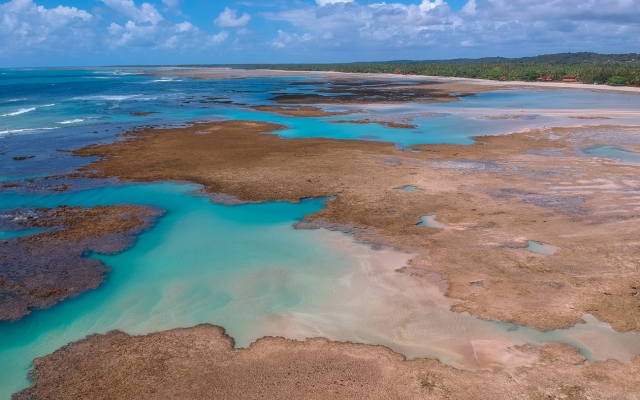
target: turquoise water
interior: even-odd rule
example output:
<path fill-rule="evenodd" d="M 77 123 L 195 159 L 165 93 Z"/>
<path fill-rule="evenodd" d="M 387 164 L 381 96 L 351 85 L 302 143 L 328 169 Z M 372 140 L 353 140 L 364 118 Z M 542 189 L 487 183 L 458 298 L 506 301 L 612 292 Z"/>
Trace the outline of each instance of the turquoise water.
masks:
<path fill-rule="evenodd" d="M 628 362 L 631 356 L 640 353 L 640 342 L 635 334 L 620 334 L 592 318 L 588 324 L 569 329 L 543 333 L 510 324 L 494 323 L 449 311 L 454 300 L 444 297 L 442 282 L 415 279 L 395 271 L 405 264 L 411 255 L 386 250 L 376 251 L 355 242 L 348 235 L 324 230 L 294 230 L 291 224 L 322 208 L 323 200 L 305 200 L 298 204 L 274 202 L 230 207 L 211 203 L 207 197 L 195 194 L 196 185 L 161 183 L 111 186 L 77 192 L 38 196 L 7 192 L 0 193 L 0 210 L 19 204 L 30 207 L 51 207 L 61 204 L 87 206 L 123 203 L 152 204 L 168 211 L 155 227 L 142 235 L 131 249 L 116 255 L 94 255 L 112 268 L 101 288 L 62 302 L 50 309 L 36 311 L 19 321 L 0 324 L 0 399 L 28 386 L 27 375 L 32 359 L 52 352 L 66 344 L 92 334 L 119 329 L 134 335 L 208 322 L 224 326 L 240 347 L 266 335 L 280 335 L 296 339 L 317 336 L 333 339 L 385 345 L 410 357 L 433 357 L 459 367 L 502 366 L 506 357 L 512 365 L 528 358 L 513 349 L 513 344 L 556 342 L 571 343 L 592 359 L 615 358 Z"/>
<path fill-rule="evenodd" d="M 65 193 L 28 193 L 0 189 L 0 212 L 15 207 L 54 207 L 61 204 L 86 206 L 130 203 L 155 205 L 168 211 L 153 229 L 141 235 L 133 248 L 116 255 L 93 255 L 113 268 L 100 288 L 12 323 L 0 323 L 0 400 L 28 385 L 27 374 L 33 358 L 45 355 L 72 341 L 114 329 L 139 334 L 208 322 L 224 326 L 241 347 L 264 335 L 279 335 L 299 339 L 312 336 L 385 345 L 410 357 L 432 357 L 461 368 L 514 365 L 527 358 L 513 349 L 513 344 L 559 342 L 572 344 L 592 359 L 614 358 L 625 361 L 640 353 L 638 335 L 616 333 L 607 325 L 585 315 L 588 323 L 566 330 L 543 333 L 514 325 L 489 322 L 449 311 L 455 301 L 443 296 L 444 282 L 419 280 L 396 272 L 412 256 L 387 250 L 377 251 L 356 243 L 349 236 L 324 230 L 294 230 L 291 224 L 322 208 L 323 200 L 306 200 L 298 204 L 282 203 L 253 204 L 230 207 L 213 204 L 206 198 L 192 193 L 198 186 L 163 183 L 142 185 L 116 185 Z M 316 90 L 327 82 L 322 76 L 204 80 L 172 77 L 168 69 L 165 77 L 147 76 L 140 69 L 114 69 L 8 70 L 0 78 L 0 161 L 0 181 L 36 178 L 74 170 L 92 159 L 71 157 L 66 150 L 113 140 L 114 135 L 140 125 L 180 126 L 193 120 L 250 119 L 284 124 L 287 128 L 276 133 L 285 138 L 308 137 L 379 140 L 396 143 L 399 147 L 422 143 L 472 143 L 471 136 L 553 124 L 575 124 L 569 118 L 544 111 L 570 108 L 574 110 L 613 109 L 629 111 L 613 122 L 629 122 L 640 105 L 639 96 L 568 91 L 499 91 L 461 99 L 456 103 L 369 106 L 368 113 L 326 118 L 297 118 L 246 110 L 245 105 L 268 104 L 273 92 L 295 93 L 305 89 Z M 335 119 L 358 119 L 368 116 L 392 119 L 413 116 L 417 129 L 395 129 L 377 125 L 331 124 Z M 441 228 L 434 215 L 422 217 L 422 226 Z M 36 158 L 16 162 L 12 157 L 32 155 Z M 525 118 L 505 118 L 500 116 L 520 112 Z M 0 232 L 0 238 L 29 232 Z M 134 112 L 158 112 L 144 117 L 133 116 Z M 238 104 L 211 103 L 211 97 Z M 292 86 L 304 79 L 317 83 Z M 344 110 L 350 107 L 326 107 L 330 110 Z"/>
<path fill-rule="evenodd" d="M 420 216 L 421 222 L 417 224 L 419 226 L 430 227 L 428 228 L 442 229 L 446 228 L 446 226 L 435 220 L 437 215 L 432 215 Z"/>
<path fill-rule="evenodd" d="M 617 146 L 600 146 L 588 148 L 583 150 L 584 153 L 595 156 L 614 159 L 619 161 L 623 163 L 635 165 L 640 165 L 640 153 L 629 151 Z"/>
<path fill-rule="evenodd" d="M 304 287 L 297 288 L 287 284 L 287 276 L 295 271 L 298 280 L 311 282 L 325 270 L 346 269 L 353 261 L 348 253 L 338 251 L 317 238 L 318 231 L 295 231 L 291 225 L 307 214 L 320 210 L 323 200 L 307 200 L 299 204 L 275 203 L 229 207 L 213 204 L 205 197 L 185 194 L 196 189 L 194 185 L 157 184 L 109 187 L 70 194 L 42 196 L 24 196 L 13 193 L 0 193 L 0 210 L 17 203 L 29 207 L 54 207 L 60 204 L 88 206 L 123 203 L 153 204 L 169 211 L 153 230 L 141 236 L 134 248 L 115 256 L 94 255 L 113 268 L 99 289 L 61 303 L 51 309 L 38 311 L 18 322 L 0 324 L 0 398 L 8 398 L 9 394 L 27 385 L 26 374 L 32 358 L 47 354 L 67 343 L 92 333 L 120 329 L 137 334 L 206 322 L 219 323 L 229 328 L 231 334 L 242 339 L 258 317 L 293 307 L 305 301 Z M 258 278 L 252 286 L 233 287 L 242 276 Z"/>
<path fill-rule="evenodd" d="M 559 249 L 558 247 L 548 244 L 540 242 L 534 241 L 528 241 L 525 249 L 534 253 L 544 255 L 554 255 Z"/>
<path fill-rule="evenodd" d="M 422 190 L 414 186 L 408 185 L 403 187 L 397 188 L 397 190 L 407 191 L 418 192 Z"/>
<path fill-rule="evenodd" d="M 589 110 L 598 110 L 599 115 L 610 118 L 607 123 L 637 123 L 640 119 L 640 96 L 629 94 L 601 93 L 573 90 L 505 90 L 483 93 L 451 103 L 433 104 L 369 105 L 363 114 L 322 118 L 297 118 L 247 110 L 245 106 L 272 104 L 269 100 L 274 94 L 293 93 L 313 93 L 326 87 L 327 78 L 320 75 L 269 78 L 259 77 L 237 79 L 197 80 L 181 77 L 171 77 L 171 70 L 165 68 L 127 69 L 99 69 L 51 70 L 4 70 L 0 78 L 0 138 L 17 135 L 40 134 L 44 138 L 58 140 L 60 136 L 104 135 L 108 137 L 138 125 L 148 124 L 173 125 L 198 120 L 251 119 L 284 124 L 289 128 L 277 133 L 284 137 L 323 137 L 341 139 L 358 139 L 363 137 L 407 146 L 426 143 L 472 144 L 471 136 L 506 133 L 525 128 L 581 124 L 586 122 L 569 118 Z M 418 129 L 396 129 L 378 125 L 330 124 L 332 120 L 367 119 L 396 120 L 411 116 Z M 358 109 L 362 107 L 324 107 L 330 110 Z M 133 116 L 134 112 L 156 112 L 147 116 Z M 167 76 L 148 76 L 146 72 L 161 73 Z M 233 104 L 216 103 L 211 101 L 225 101 Z M 298 85 L 301 81 L 310 82 L 305 85 Z M 625 112 L 616 115 L 612 110 Z M 563 110 L 572 112 L 556 113 Z"/>

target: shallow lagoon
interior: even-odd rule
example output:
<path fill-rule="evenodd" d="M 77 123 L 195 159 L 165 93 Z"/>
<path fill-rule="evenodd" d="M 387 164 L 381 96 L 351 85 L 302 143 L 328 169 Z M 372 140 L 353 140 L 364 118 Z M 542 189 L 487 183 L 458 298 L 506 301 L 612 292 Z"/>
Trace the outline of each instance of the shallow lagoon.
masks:
<path fill-rule="evenodd" d="M 634 152 L 621 148 L 617 146 L 598 146 L 596 147 L 591 147 L 583 150 L 583 152 L 589 155 L 613 159 L 623 163 L 635 165 L 640 165 L 640 153 Z"/>
<path fill-rule="evenodd" d="M 113 186 L 76 192 L 42 196 L 5 192 L 0 195 L 0 210 L 19 204 L 31 207 L 55 206 L 61 204 L 90 206 L 120 203 L 152 204 L 169 211 L 153 229 L 143 234 L 131 249 L 117 255 L 94 255 L 113 268 L 99 289 L 61 303 L 50 309 L 37 311 L 18 322 L 0 324 L 0 359 L 9 361 L 0 363 L 0 399 L 28 385 L 27 373 L 33 358 L 47 354 L 68 343 L 94 333 L 103 333 L 113 329 L 139 334 L 208 322 L 224 326 L 239 346 L 246 346 L 261 336 L 278 335 L 299 339 L 316 336 L 366 343 L 383 344 L 410 357 L 434 357 L 456 366 L 468 368 L 525 363 L 530 361 L 512 348 L 513 344 L 563 342 L 579 347 L 583 353 L 593 359 L 613 357 L 626 361 L 634 354 L 640 354 L 640 342 L 635 334 L 620 334 L 591 317 L 588 324 L 565 330 L 543 333 L 510 324 L 489 322 L 448 310 L 455 301 L 443 296 L 444 282 L 417 279 L 395 271 L 406 263 L 411 255 L 389 251 L 376 251 L 354 242 L 349 235 L 323 230 L 294 230 L 291 224 L 322 208 L 323 200 L 307 200 L 298 204 L 284 203 L 251 204 L 231 207 L 211 203 L 207 197 L 193 193 L 198 187 L 194 185 L 161 183 Z"/>
<path fill-rule="evenodd" d="M 114 269 L 100 288 L 13 323 L 0 323 L 0 399 L 28 385 L 27 374 L 32 359 L 93 333 L 118 329 L 137 334 L 207 322 L 224 326 L 241 347 L 264 335 L 281 335 L 301 339 L 312 336 L 385 345 L 410 357 L 434 357 L 459 367 L 497 366 L 528 361 L 511 349 L 513 344 L 556 342 L 571 343 L 592 359 L 616 358 L 624 361 L 640 352 L 639 335 L 615 333 L 609 326 L 586 315 L 588 323 L 567 330 L 542 333 L 515 325 L 489 322 L 448 311 L 454 301 L 443 296 L 444 282 L 420 280 L 395 272 L 411 256 L 388 251 L 374 251 L 337 232 L 294 230 L 291 224 L 322 207 L 323 200 L 306 200 L 299 204 L 273 203 L 228 207 L 212 204 L 206 197 L 188 194 L 198 187 L 165 183 L 148 185 L 125 185 L 52 195 L 22 195 L 12 191 L 0 191 L 0 211 L 17 206 L 102 205 L 125 202 L 156 205 L 169 211 L 152 230 L 141 235 L 134 248 L 114 256 L 97 256 Z M 373 116 L 393 118 L 410 113 L 430 114 L 414 119 L 419 129 L 395 129 L 378 125 L 330 124 L 331 119 L 359 119 L 365 114 L 336 118 L 296 118 L 245 110 L 237 105 L 198 102 L 206 96 L 218 97 L 249 105 L 267 104 L 271 89 L 292 92 L 316 88 L 287 86 L 303 77 L 234 79 L 216 81 L 162 78 L 138 75 L 136 70 L 14 71 L 0 78 L 0 124 L 0 145 L 7 156 L 0 160 L 0 180 L 67 172 L 91 160 L 71 157 L 55 149 L 71 149 L 101 141 L 112 141 L 113 135 L 143 124 L 183 124 L 193 120 L 254 119 L 283 124 L 289 128 L 276 133 L 284 137 L 324 137 L 389 141 L 405 146 L 421 143 L 472 143 L 468 136 L 507 132 L 528 127 L 583 123 L 543 111 L 564 108 L 586 110 L 597 107 L 636 111 L 640 108 L 640 96 L 566 91 L 534 91 L 514 90 L 485 93 L 453 103 L 371 106 Z M 13 156 L 37 155 L 34 159 L 14 163 Z M 138 118 L 131 113 L 156 111 L 160 113 Z M 521 112 L 526 118 L 503 118 L 499 116 Z M 627 115 L 614 122 L 633 121 Z"/>
<path fill-rule="evenodd" d="M 528 128 L 603 123 L 598 120 L 588 121 L 571 118 L 580 115 L 608 117 L 607 124 L 621 124 L 640 123 L 640 96 L 632 94 L 601 93 L 573 90 L 536 90 L 514 89 L 480 93 L 452 103 L 367 105 L 365 113 L 346 116 L 317 118 L 298 118 L 248 110 L 244 106 L 274 104 L 268 100 L 275 94 L 309 92 L 325 88 L 326 80 L 321 74 L 293 77 L 196 80 L 184 77 L 172 78 L 170 69 L 151 69 L 8 70 L 0 79 L 0 136 L 38 133 L 49 137 L 76 133 L 68 129 L 81 127 L 101 134 L 107 130 L 113 135 L 135 125 L 180 124 L 195 120 L 250 119 L 283 124 L 289 128 L 276 133 L 286 138 L 319 137 L 356 140 L 365 137 L 374 140 L 396 143 L 403 146 L 441 143 L 472 144 L 471 136 L 506 133 Z M 395 120 L 411 116 L 418 129 L 395 129 L 373 123 L 364 125 L 328 123 L 337 120 L 355 120 L 368 117 L 383 120 Z M 359 106 L 325 106 L 329 110 L 359 109 Z M 147 76 L 144 72 L 165 72 L 167 77 Z M 135 116 L 138 112 L 157 112 L 151 115 Z M 317 83 L 300 86 L 301 81 Z"/>

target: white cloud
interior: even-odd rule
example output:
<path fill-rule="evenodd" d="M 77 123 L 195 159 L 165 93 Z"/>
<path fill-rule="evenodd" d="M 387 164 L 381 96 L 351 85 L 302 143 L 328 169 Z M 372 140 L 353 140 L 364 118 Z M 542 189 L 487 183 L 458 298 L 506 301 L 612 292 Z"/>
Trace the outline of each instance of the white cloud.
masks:
<path fill-rule="evenodd" d="M 174 9 L 178 7 L 180 3 L 181 0 L 162 0 L 162 3 L 166 6 L 171 9 Z"/>
<path fill-rule="evenodd" d="M 221 27 L 225 27 L 229 28 L 234 27 L 241 27 L 246 26 L 249 22 L 251 18 L 249 14 L 245 13 L 242 16 L 238 17 L 237 10 L 233 10 L 227 7 L 226 7 L 224 11 L 220 13 L 218 17 L 214 20 L 214 24 Z"/>
<path fill-rule="evenodd" d="M 205 39 L 201 31 L 191 23 L 186 21 L 179 23 L 174 23 L 166 20 L 155 7 L 148 3 L 142 3 L 139 8 L 133 0 L 101 0 L 107 5 L 130 19 L 123 25 L 113 22 L 108 27 L 108 33 L 105 42 L 109 48 L 114 49 L 126 47 L 136 47 L 167 48 L 171 49 L 178 48 L 194 47 Z"/>
<path fill-rule="evenodd" d="M 208 41 L 212 44 L 216 45 L 221 43 L 225 41 L 228 37 L 228 32 L 225 31 L 221 31 L 221 32 L 215 35 L 210 36 Z"/>
<path fill-rule="evenodd" d="M 313 36 L 307 33 L 302 35 L 295 34 L 290 34 L 285 32 L 281 30 L 278 30 L 278 38 L 270 42 L 271 46 L 280 49 L 293 45 L 309 42 L 313 39 Z"/>
<path fill-rule="evenodd" d="M 260 30 L 248 31 L 255 7 L 265 6 L 264 2 L 242 0 L 233 4 L 247 8 L 248 14 L 226 7 L 213 22 L 223 30 L 216 32 L 206 32 L 213 27 L 198 27 L 180 13 L 181 0 L 99 0 L 107 6 L 87 11 L 63 4 L 72 0 L 59 0 L 63 5 L 47 8 L 34 2 L 45 0 L 0 0 L 0 29 L 0 64 L 16 64 L 21 55 L 48 60 L 51 53 L 69 55 L 84 55 L 92 63 L 101 52 L 105 61 L 112 60 L 106 54 L 117 55 L 133 48 L 131 55 L 143 54 L 136 49 L 173 49 L 171 54 L 183 53 L 186 61 L 198 55 L 184 50 L 223 45 L 239 54 L 264 54 L 263 62 L 276 61 L 264 47 L 287 49 L 293 58 L 321 54 L 328 61 L 341 54 L 344 60 L 375 57 L 381 59 L 471 57 L 486 55 L 518 55 L 567 51 L 637 52 L 640 41 L 640 0 L 472 0 L 468 0 L 461 10 L 453 11 L 445 0 L 303 0 L 279 3 L 269 11 L 256 15 L 267 20 Z M 264 29 L 271 29 L 273 37 L 263 38 Z M 213 4 L 232 4 L 228 1 L 207 2 Z M 165 18 L 164 12 L 172 14 L 170 18 Z M 341 53 L 332 53 L 339 48 Z"/>
<path fill-rule="evenodd" d="M 13 0 L 0 5 L 0 54 L 29 49 L 45 49 L 58 48 L 63 45 L 78 48 L 88 48 L 92 46 L 94 35 L 91 24 L 93 16 L 86 11 L 71 7 L 59 6 L 55 8 L 47 8 L 37 5 L 31 0 Z"/>
<path fill-rule="evenodd" d="M 309 32 L 322 39 L 327 32 L 332 32 L 334 39 L 314 42 L 313 46 L 324 46 L 328 49 L 337 45 L 355 51 L 400 51 L 414 49 L 456 49 L 459 45 L 488 49 L 494 54 L 499 48 L 518 52 L 590 51 L 621 52 L 637 51 L 637 39 L 640 35 L 640 6 L 637 0 L 610 0 L 605 4 L 598 0 L 468 0 L 461 11 L 453 12 L 445 0 L 415 0 L 410 4 L 381 2 L 370 4 L 360 4 L 356 1 L 316 0 L 317 6 L 302 6 L 278 12 L 264 14 L 267 19 L 289 22 L 299 32 Z M 277 47 L 286 44 L 278 32 L 278 38 L 271 43 Z M 427 58 L 423 52 L 416 52 L 416 58 Z"/>
<path fill-rule="evenodd" d="M 155 7 L 148 3 L 143 3 L 138 9 L 133 0 L 103 0 L 101 1 L 111 8 L 117 11 L 136 22 L 149 22 L 153 24 L 156 24 L 164 19 Z"/>

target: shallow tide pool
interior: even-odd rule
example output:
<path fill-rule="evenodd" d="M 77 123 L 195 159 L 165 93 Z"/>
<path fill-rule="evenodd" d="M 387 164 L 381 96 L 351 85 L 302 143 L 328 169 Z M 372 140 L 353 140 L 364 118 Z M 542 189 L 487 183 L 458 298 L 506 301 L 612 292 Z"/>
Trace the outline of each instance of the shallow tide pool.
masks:
<path fill-rule="evenodd" d="M 11 190 L 0 190 L 0 212 L 17 207 L 55 207 L 62 204 L 86 206 L 131 203 L 152 205 L 168 210 L 155 227 L 141 235 L 133 248 L 116 255 L 94 255 L 113 269 L 99 288 L 13 323 L 0 323 L 0 400 L 29 385 L 27 374 L 33 360 L 90 334 L 119 329 L 134 335 L 204 323 L 222 325 L 241 347 L 265 335 L 280 335 L 295 339 L 317 336 L 338 340 L 385 345 L 409 357 L 431 357 L 461 368 L 495 367 L 525 364 L 531 360 L 514 349 L 514 344 L 570 343 L 591 359 L 613 358 L 626 362 L 640 353 L 640 335 L 616 332 L 591 316 L 585 316 L 586 323 L 570 329 L 543 333 L 511 324 L 490 322 L 449 311 L 455 300 L 444 297 L 445 283 L 436 278 L 419 280 L 397 272 L 413 255 L 384 250 L 376 251 L 357 243 L 349 235 L 323 230 L 294 230 L 292 224 L 322 208 L 324 199 L 306 200 L 296 204 L 279 202 L 228 207 L 211 203 L 207 197 L 195 194 L 196 185 L 161 183 L 156 184 L 111 185 L 93 189 L 52 194 L 24 194 Z M 71 172 L 93 159 L 71 157 L 69 151 L 89 144 L 112 141 L 115 135 L 142 125 L 181 126 L 188 122 L 228 119 L 251 119 L 283 124 L 286 128 L 275 133 L 285 138 L 312 137 L 377 140 L 395 143 L 399 148 L 422 143 L 473 143 L 472 136 L 504 133 L 531 127 L 584 124 L 571 115 L 593 109 L 621 109 L 607 124 L 640 122 L 640 96 L 560 90 L 554 91 L 507 90 L 480 94 L 454 103 L 367 106 L 367 113 L 325 118 L 298 118 L 248 110 L 246 106 L 268 104 L 273 93 L 298 93 L 304 87 L 292 85 L 302 80 L 317 82 L 303 86 L 312 91 L 326 84 L 326 78 L 318 76 L 205 80 L 171 77 L 171 70 L 151 70 L 166 73 L 165 77 L 144 75 L 142 70 L 113 68 L 66 70 L 3 70 L 0 85 L 0 181 L 34 178 Z M 356 119 L 368 116 L 383 120 L 411 116 L 417 129 L 395 129 L 375 124 L 337 124 L 330 121 Z M 596 155 L 620 158 L 620 149 L 602 149 Z M 422 225 L 436 227 L 435 216 L 424 216 Z M 0 239 L 33 232 L 0 232 Z M 354 108 L 339 106 L 326 108 L 333 111 Z M 418 188 L 408 186 L 397 189 L 412 191 Z M 21 162 L 13 157 L 31 157 Z"/>
<path fill-rule="evenodd" d="M 30 207 L 53 207 L 59 204 L 90 206 L 120 203 L 151 204 L 168 210 L 155 227 L 142 235 L 131 249 L 116 255 L 94 255 L 112 268 L 101 288 L 62 302 L 50 309 L 37 311 L 17 322 L 0 324 L 0 398 L 9 398 L 10 394 L 28 386 L 27 375 L 32 359 L 52 352 L 64 345 L 93 333 L 104 333 L 117 328 L 134 335 L 204 323 L 221 324 L 242 348 L 264 335 L 278 335 L 296 339 L 318 336 L 339 340 L 385 345 L 409 357 L 431 357 L 459 367 L 473 368 L 525 364 L 532 360 L 512 348 L 514 344 L 557 342 L 571 343 L 592 359 L 616 358 L 628 362 L 631 356 L 640 354 L 638 335 L 616 333 L 608 326 L 586 315 L 588 323 L 570 329 L 543 333 L 511 324 L 490 322 L 448 311 L 455 301 L 444 296 L 445 282 L 417 278 L 395 271 L 406 264 L 411 255 L 386 250 L 376 251 L 354 242 L 350 236 L 325 230 L 294 230 L 292 224 L 322 207 L 324 200 L 305 200 L 298 204 L 279 202 L 228 207 L 211 203 L 207 197 L 195 194 L 196 185 L 161 183 L 111 186 L 81 191 L 43 196 L 5 192 L 0 195 L 0 211 L 18 204 Z"/>
<path fill-rule="evenodd" d="M 583 152 L 589 155 L 600 157 L 613 159 L 623 163 L 635 165 L 640 165 L 640 153 L 635 152 L 627 150 L 623 148 L 616 146 L 598 146 L 596 147 L 591 147 L 583 150 Z"/>

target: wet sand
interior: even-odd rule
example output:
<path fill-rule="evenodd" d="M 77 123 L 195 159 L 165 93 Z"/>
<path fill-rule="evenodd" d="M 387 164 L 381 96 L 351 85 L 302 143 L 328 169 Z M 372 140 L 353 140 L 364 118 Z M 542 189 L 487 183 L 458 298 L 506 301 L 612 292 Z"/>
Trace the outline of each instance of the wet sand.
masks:
<path fill-rule="evenodd" d="M 52 354 L 35 360 L 35 369 L 32 373 L 33 386 L 15 395 L 14 400 L 31 399 L 177 398 L 292 399 L 519 399 L 561 398 L 634 399 L 640 390 L 640 358 L 636 358 L 633 364 L 625 365 L 614 361 L 588 362 L 572 348 L 564 345 L 548 345 L 536 348 L 526 346 L 521 349 L 537 360 L 533 365 L 508 371 L 465 371 L 441 364 L 436 360 L 420 359 L 410 361 L 384 347 L 313 339 L 297 341 L 271 337 L 262 338 L 246 349 L 234 349 L 234 342 L 221 328 L 210 325 L 200 325 L 192 328 L 178 329 L 138 337 L 115 331 L 102 335 L 92 335 L 86 339 L 66 346 Z"/>
<path fill-rule="evenodd" d="M 106 254 L 120 252 L 133 244 L 134 236 L 153 225 L 162 212 L 156 208 L 128 205 L 111 206 L 100 206 L 89 208 L 61 206 L 54 209 L 21 209 L 1 215 L 0 226 L 3 230 L 47 229 L 45 232 L 16 237 L 1 241 L 0 262 L 0 321 L 18 319 L 29 314 L 33 308 L 48 308 L 65 299 L 76 296 L 88 290 L 97 288 L 104 279 L 104 275 L 109 269 L 98 260 L 83 257 L 86 250 Z"/>
<path fill-rule="evenodd" d="M 629 143 L 633 150 L 639 133 L 637 128 L 606 126 L 535 130 L 503 136 L 479 137 L 475 146 L 427 145 L 412 147 L 420 153 L 404 152 L 387 143 L 321 139 L 283 139 L 262 133 L 278 131 L 282 127 L 261 122 L 227 121 L 181 129 L 143 129 L 127 135 L 125 141 L 81 149 L 75 155 L 103 157 L 84 169 L 90 175 L 103 178 L 114 177 L 138 182 L 172 180 L 202 183 L 206 192 L 230 195 L 241 201 L 298 200 L 302 198 L 336 196 L 324 210 L 307 217 L 306 227 L 330 227 L 353 232 L 357 240 L 429 255 L 423 271 L 442 274 L 449 284 L 447 296 L 464 301 L 453 306 L 454 311 L 465 311 L 484 319 L 516 323 L 542 330 L 564 328 L 583 322 L 582 314 L 590 314 L 612 325 L 615 330 L 640 332 L 639 298 L 640 276 L 635 268 L 640 242 L 635 234 L 640 228 L 640 207 L 638 167 L 583 155 L 578 149 L 600 143 Z M 548 256 L 510 247 L 525 247 L 528 240 L 543 242 L 560 248 L 554 256 Z M 446 229 L 433 229 L 417 226 L 421 216 L 435 214 Z M 413 192 L 394 190 L 407 184 L 422 190 Z"/>

